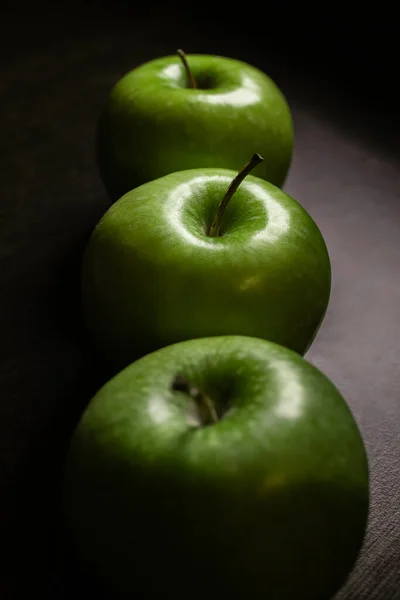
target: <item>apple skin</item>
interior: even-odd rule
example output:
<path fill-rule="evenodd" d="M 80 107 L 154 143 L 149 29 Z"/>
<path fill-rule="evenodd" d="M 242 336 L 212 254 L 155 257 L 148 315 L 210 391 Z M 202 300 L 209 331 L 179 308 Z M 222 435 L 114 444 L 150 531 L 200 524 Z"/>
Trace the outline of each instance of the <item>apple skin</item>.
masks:
<path fill-rule="evenodd" d="M 232 198 L 223 217 L 221 236 L 211 238 L 205 232 L 213 219 L 219 205 L 236 172 L 218 169 L 198 169 L 171 174 L 132 190 L 109 208 L 93 232 L 84 255 L 82 273 L 82 294 L 85 319 L 95 344 L 109 364 L 114 363 L 117 369 L 158 348 L 187 339 L 220 335 L 236 334 L 268 339 L 304 354 L 314 339 L 327 309 L 330 293 L 331 277 L 330 260 L 324 240 L 315 222 L 300 204 L 272 184 L 251 176 L 244 180 Z"/>
<path fill-rule="evenodd" d="M 128 366 L 105 385 L 90 402 L 72 438 L 65 469 L 63 502 L 68 529 L 78 556 L 87 573 L 110 589 L 109 597 L 133 598 L 146 589 L 145 597 L 246 598 L 250 600 L 329 600 L 347 579 L 362 546 L 369 508 L 369 478 L 367 457 L 359 429 L 344 399 L 327 377 L 298 354 L 267 341 L 238 335 L 185 341 L 156 351 Z M 171 382 L 178 373 L 206 392 L 223 416 L 219 422 L 204 427 L 194 418 L 197 412 L 188 394 L 172 390 Z"/>
<path fill-rule="evenodd" d="M 283 184 L 291 162 L 293 147 L 293 127 L 291 113 L 285 98 L 274 82 L 260 70 L 241 61 L 218 56 L 188 55 L 188 61 L 200 89 L 189 89 L 187 74 L 178 56 L 171 56 L 150 61 L 127 73 L 112 89 L 100 117 L 97 132 L 97 161 L 101 177 L 110 196 L 114 201 L 133 188 L 172 172 L 194 168 L 217 167 L 239 170 L 255 150 L 265 158 L 264 163 L 255 170 L 254 174 L 279 186 Z"/>

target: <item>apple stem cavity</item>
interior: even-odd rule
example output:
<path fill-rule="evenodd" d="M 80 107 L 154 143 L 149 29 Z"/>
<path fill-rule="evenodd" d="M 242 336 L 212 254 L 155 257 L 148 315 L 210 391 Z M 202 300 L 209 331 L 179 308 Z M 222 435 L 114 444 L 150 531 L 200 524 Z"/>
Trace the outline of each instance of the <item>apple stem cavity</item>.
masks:
<path fill-rule="evenodd" d="M 264 160 L 262 156 L 256 153 L 252 157 L 248 163 L 242 168 L 233 180 L 218 207 L 217 212 L 209 229 L 207 235 L 211 237 L 216 237 L 220 236 L 220 227 L 222 219 L 228 204 L 234 194 L 247 175 L 258 165 Z"/>
<path fill-rule="evenodd" d="M 195 403 L 197 408 L 199 418 L 202 426 L 210 425 L 219 422 L 219 418 L 214 404 L 210 397 L 207 395 L 197 387 L 190 383 L 186 378 L 181 375 L 177 375 L 174 379 L 172 385 L 173 390 L 182 392 L 188 394 Z"/>
<path fill-rule="evenodd" d="M 177 53 L 181 60 L 186 71 L 188 77 L 189 83 L 189 87 L 193 89 L 197 89 L 197 84 L 193 74 L 188 63 L 187 58 L 183 50 L 178 48 Z"/>

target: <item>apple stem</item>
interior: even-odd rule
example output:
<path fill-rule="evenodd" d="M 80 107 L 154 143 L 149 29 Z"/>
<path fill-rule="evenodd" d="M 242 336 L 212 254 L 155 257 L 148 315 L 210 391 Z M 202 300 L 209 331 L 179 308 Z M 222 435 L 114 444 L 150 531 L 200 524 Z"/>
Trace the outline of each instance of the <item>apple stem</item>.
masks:
<path fill-rule="evenodd" d="M 192 89 L 197 89 L 197 86 L 196 81 L 188 63 L 187 58 L 183 50 L 178 48 L 177 53 L 181 60 L 183 64 L 187 74 L 189 80 L 189 84 Z"/>
<path fill-rule="evenodd" d="M 221 221 L 227 206 L 232 197 L 246 176 L 258 165 L 264 160 L 262 156 L 258 154 L 254 154 L 250 160 L 239 172 L 233 180 L 218 207 L 216 215 L 208 231 L 208 236 L 215 237 L 220 236 L 220 229 Z"/>
<path fill-rule="evenodd" d="M 198 388 L 190 383 L 186 378 L 181 375 L 177 375 L 174 379 L 172 387 L 175 391 L 180 391 L 188 394 L 193 399 L 196 404 L 202 425 L 208 425 L 217 423 L 219 419 L 218 415 L 213 402 L 209 396 L 208 396 Z"/>

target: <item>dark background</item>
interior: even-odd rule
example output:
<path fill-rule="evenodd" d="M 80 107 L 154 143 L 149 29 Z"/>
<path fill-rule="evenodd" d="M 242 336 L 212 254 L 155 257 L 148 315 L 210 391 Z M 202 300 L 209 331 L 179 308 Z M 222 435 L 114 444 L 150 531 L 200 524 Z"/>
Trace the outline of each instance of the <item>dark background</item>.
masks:
<path fill-rule="evenodd" d="M 63 599 L 85 593 L 89 598 L 94 594 L 65 549 L 58 511 L 58 487 L 64 454 L 76 419 L 104 377 L 83 333 L 79 303 L 79 269 L 83 247 L 93 227 L 109 205 L 94 163 L 93 147 L 95 124 L 109 88 L 128 70 L 149 59 L 172 53 L 180 46 L 188 52 L 223 54 L 249 62 L 271 75 L 285 93 L 293 112 L 296 135 L 294 160 L 285 189 L 306 207 L 322 229 L 331 255 L 333 271 L 332 297 L 326 320 L 307 357 L 331 377 L 347 399 L 363 433 L 370 459 L 372 488 L 370 525 L 360 559 L 346 586 L 338 595 L 339 600 L 395 600 L 400 597 L 400 288 L 400 205 L 398 77 L 395 18 L 387 4 L 374 5 L 369 11 L 355 3 L 291 4 L 252 1 L 237 6 L 220 0 L 193 3 L 157 1 L 140 6 L 133 2 L 38 2 L 28 5 L 3 3 L 0 12 L 0 171 L 0 504 L 1 541 L 8 559 L 0 564 L 2 598 L 19 598 L 39 592 L 42 598 Z"/>

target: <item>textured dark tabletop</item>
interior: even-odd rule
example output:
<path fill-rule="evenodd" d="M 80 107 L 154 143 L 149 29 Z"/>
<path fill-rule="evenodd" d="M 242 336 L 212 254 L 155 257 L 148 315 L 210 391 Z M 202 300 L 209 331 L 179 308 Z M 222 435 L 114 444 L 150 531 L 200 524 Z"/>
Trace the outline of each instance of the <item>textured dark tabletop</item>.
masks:
<path fill-rule="evenodd" d="M 2 540 L 10 563 L 1 563 L 2 598 L 23 598 L 28 590 L 53 600 L 75 597 L 83 585 L 65 553 L 57 506 L 60 469 L 71 430 L 85 404 L 104 377 L 84 339 L 79 307 L 79 269 L 82 250 L 88 235 L 109 204 L 94 165 L 93 134 L 99 111 L 108 91 L 123 73 L 146 60 L 171 53 L 180 45 L 190 52 L 220 53 L 251 62 L 271 75 L 285 92 L 294 114 L 296 138 L 294 160 L 285 189 L 306 207 L 317 222 L 327 242 L 333 267 L 333 290 L 326 319 L 307 357 L 333 380 L 347 400 L 359 424 L 367 446 L 371 472 L 371 510 L 368 530 L 361 557 L 337 600 L 397 600 L 400 596 L 400 175 L 396 131 L 381 128 L 374 114 L 349 102 L 345 94 L 332 95 L 332 88 L 281 65 L 272 46 L 264 55 L 255 44 L 239 42 L 235 31 L 223 31 L 205 20 L 201 28 L 182 26 L 168 12 L 129 21 L 119 14 L 98 16 L 92 2 L 86 10 L 24 14 L 23 23 L 16 8 L 0 21 L 2 40 L 15 39 L 1 53 L 0 101 L 1 105 L 0 254 L 0 467 Z"/>

